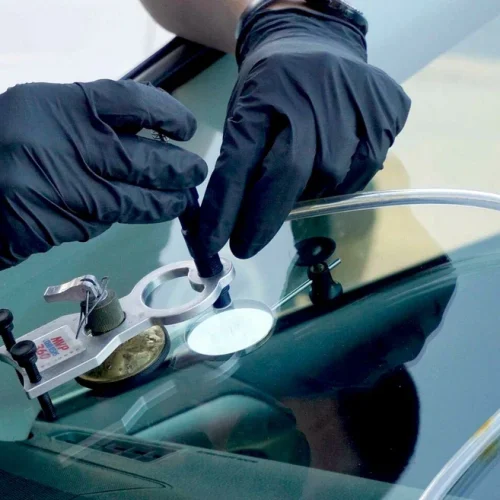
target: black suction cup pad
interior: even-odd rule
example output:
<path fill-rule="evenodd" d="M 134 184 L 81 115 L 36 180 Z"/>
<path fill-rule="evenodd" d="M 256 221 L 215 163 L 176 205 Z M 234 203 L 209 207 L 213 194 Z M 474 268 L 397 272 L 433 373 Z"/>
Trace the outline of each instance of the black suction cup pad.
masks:
<path fill-rule="evenodd" d="M 334 240 L 326 237 L 313 237 L 296 243 L 295 248 L 296 248 L 298 257 L 296 265 L 302 267 L 307 267 L 327 261 L 334 253 L 336 249 L 336 244 Z"/>

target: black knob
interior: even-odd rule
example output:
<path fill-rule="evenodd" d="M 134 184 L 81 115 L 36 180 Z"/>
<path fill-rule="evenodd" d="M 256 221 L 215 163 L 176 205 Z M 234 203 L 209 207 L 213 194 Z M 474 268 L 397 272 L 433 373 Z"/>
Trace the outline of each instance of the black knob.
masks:
<path fill-rule="evenodd" d="M 5 347 L 9 352 L 15 343 L 15 339 L 13 335 L 13 316 L 12 312 L 6 309 L 0 309 L 0 336 L 2 337 Z"/>
<path fill-rule="evenodd" d="M 24 340 L 15 344 L 10 351 L 12 358 L 17 362 L 20 367 L 25 369 L 27 375 L 31 383 L 35 384 L 41 381 L 42 377 L 36 365 L 37 357 L 37 349 L 35 343 L 29 340 Z M 56 420 L 57 418 L 56 410 L 48 393 L 45 393 L 37 398 L 40 404 L 44 416 L 46 420 L 51 422 Z"/>
<path fill-rule="evenodd" d="M 11 311 L 6 309 L 0 309 L 0 325 L 2 328 L 11 326 L 13 322 L 13 315 Z"/>
<path fill-rule="evenodd" d="M 15 344 L 10 351 L 11 356 L 18 364 L 22 368 L 24 368 L 31 383 L 37 383 L 41 380 L 41 376 L 36 365 L 37 358 L 36 351 L 37 353 L 36 345 L 31 340 L 25 340 Z"/>
<path fill-rule="evenodd" d="M 23 368 L 27 365 L 32 363 L 34 358 L 34 362 L 36 362 L 36 346 L 33 341 L 26 340 L 16 343 L 11 352 L 11 354 L 14 360 Z"/>
<path fill-rule="evenodd" d="M 328 260 L 334 253 L 336 249 L 336 244 L 333 239 L 325 237 L 314 237 L 296 243 L 295 247 L 297 251 L 298 258 L 297 259 L 296 265 L 302 267 L 308 267 L 322 263 Z"/>

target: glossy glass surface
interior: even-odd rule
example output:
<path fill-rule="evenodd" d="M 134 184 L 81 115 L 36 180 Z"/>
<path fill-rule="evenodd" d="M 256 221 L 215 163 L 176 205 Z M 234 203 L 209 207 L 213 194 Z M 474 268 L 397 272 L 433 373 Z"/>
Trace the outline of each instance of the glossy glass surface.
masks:
<path fill-rule="evenodd" d="M 145 11 L 138 0 L 90 0 L 83 2 L 67 2 L 63 0 L 49 0 L 42 2 L 18 2 L 14 0 L 3 0 L 0 4 L 0 92 L 4 92 L 8 87 L 21 83 L 41 81 L 59 83 L 79 81 L 89 81 L 102 78 L 120 78 L 125 71 L 139 63 L 167 42 L 173 36 L 157 26 Z"/>
<path fill-rule="evenodd" d="M 122 498 L 165 498 L 167 487 L 171 498 L 372 498 L 416 499 L 448 460 L 500 406 L 499 363 L 500 214 L 478 209 L 424 206 L 381 209 L 287 223 L 269 246 L 251 261 L 236 261 L 225 248 L 220 255 L 233 260 L 238 275 L 231 289 L 235 299 L 255 299 L 270 306 L 307 279 L 307 269 L 296 265 L 296 243 L 315 236 L 330 237 L 338 244 L 334 256 L 343 260 L 331 275 L 344 286 L 344 296 L 328 310 L 312 307 L 307 291 L 283 306 L 273 337 L 258 350 L 244 357 L 207 363 L 180 349 L 176 361 L 165 364 L 141 385 L 116 394 L 98 395 L 72 382 L 52 392 L 61 419 L 55 424 L 34 423 L 32 439 L 23 444 L 0 444 L 0 476 L 21 492 L 18 476 L 33 482 L 22 487 L 53 488 L 52 498 L 119 490 Z M 500 80 L 498 54 L 489 51 L 497 33 L 498 20 L 469 39 L 469 43 L 440 58 L 405 84 L 415 103 L 411 120 L 388 159 L 385 169 L 368 189 L 398 189 L 412 187 L 457 187 L 499 191 L 497 168 L 500 106 L 494 82 Z M 18 336 L 64 313 L 76 311 L 72 304 L 43 304 L 43 289 L 86 273 L 111 277 L 110 287 L 125 296 L 139 279 L 158 266 L 189 258 L 177 221 L 150 227 L 116 227 L 88 244 L 66 245 L 1 274 L 0 305 L 14 311 Z M 220 145 L 225 106 L 236 74 L 233 60 L 226 58 L 175 93 L 198 116 L 199 130 L 189 147 L 214 164 Z M 0 439 L 7 441 L 27 438 L 38 404 L 27 402 L 11 368 L 0 365 L 0 389 L 4 397 L 0 419 Z M 154 302 L 165 306 L 183 303 L 195 293 L 181 280 L 156 292 Z M 457 497 L 495 499 L 497 468 L 471 488 L 455 491 Z M 190 325 L 183 324 L 169 330 L 172 340 L 181 339 Z"/>

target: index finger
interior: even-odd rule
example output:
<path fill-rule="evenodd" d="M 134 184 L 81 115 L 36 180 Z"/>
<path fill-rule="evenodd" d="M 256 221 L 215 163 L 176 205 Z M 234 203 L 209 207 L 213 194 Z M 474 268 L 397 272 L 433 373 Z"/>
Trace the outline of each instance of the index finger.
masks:
<path fill-rule="evenodd" d="M 166 92 L 151 85 L 140 83 L 130 80 L 119 81 L 107 80 L 100 80 L 90 83 L 78 83 L 99 116 L 105 123 L 119 131 L 139 131 L 144 128 L 161 132 L 175 140 L 189 140 L 195 133 L 197 126 L 195 117 L 186 107 Z"/>
<path fill-rule="evenodd" d="M 206 251 L 210 254 L 217 253 L 226 243 L 229 239 L 238 219 L 245 194 L 264 158 L 269 131 L 271 111 L 259 103 L 250 103 L 246 98 L 241 101 L 234 114 L 226 122 L 221 153 L 209 182 L 202 205 L 200 225 L 200 236 Z"/>

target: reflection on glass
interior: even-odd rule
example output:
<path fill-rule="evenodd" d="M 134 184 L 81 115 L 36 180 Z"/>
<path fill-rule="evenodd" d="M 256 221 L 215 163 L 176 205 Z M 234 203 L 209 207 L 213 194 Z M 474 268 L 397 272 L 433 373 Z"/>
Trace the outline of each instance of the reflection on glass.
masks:
<path fill-rule="evenodd" d="M 436 476 L 424 493 L 421 500 L 442 500 L 452 494 L 462 497 L 472 491 L 480 482 L 480 489 L 484 489 L 484 478 L 498 465 L 500 456 L 499 452 L 500 436 L 500 411 L 497 411 L 488 421 L 484 423 L 454 455 Z"/>
<path fill-rule="evenodd" d="M 217 467 L 213 453 L 268 463 L 271 469 L 281 463 L 299 481 L 301 493 L 315 495 L 318 487 L 337 492 L 356 479 L 356 487 L 378 492 L 376 498 L 390 493 L 390 484 L 423 489 L 456 448 L 467 428 L 488 409 L 489 401 L 495 402 L 496 386 L 487 400 L 477 399 L 474 405 L 452 398 L 444 419 L 439 403 L 452 393 L 462 394 L 461 386 L 486 384 L 491 376 L 488 369 L 481 373 L 477 360 L 498 350 L 497 331 L 498 322 L 494 306 L 500 267 L 497 237 L 476 241 L 467 246 L 440 248 L 440 235 L 431 236 L 424 225 L 426 208 L 396 207 L 371 214 L 373 220 L 402 221 L 396 261 L 390 236 L 372 240 L 371 252 L 349 254 L 349 242 L 338 229 L 355 214 L 315 219 L 309 228 L 304 222 L 293 228 L 294 244 L 309 235 L 335 238 L 337 245 L 334 254 L 343 257 L 343 262 L 332 274 L 346 285 L 344 294 L 325 307 L 312 306 L 306 290 L 294 306 L 282 310 L 271 339 L 254 352 L 235 359 L 206 362 L 204 357 L 191 356 L 182 349 L 181 336 L 176 336 L 171 352 L 178 358 L 174 364 L 170 357 L 146 381 L 110 395 L 78 389 L 71 383 L 53 392 L 62 418 L 55 427 L 37 422 L 29 450 L 70 449 L 84 454 L 84 460 L 99 463 L 110 445 L 116 458 L 131 460 L 131 446 L 141 450 L 175 444 L 188 462 L 203 455 L 206 467 Z M 278 297 L 304 278 L 305 269 L 297 267 L 297 250 L 287 246 L 286 281 L 273 283 L 273 274 L 267 270 L 265 277 Z M 465 208 L 441 207 L 433 209 L 434 221 L 441 218 L 449 223 L 483 217 L 485 213 L 476 211 L 470 216 Z M 14 445 L 0 448 L 0 466 L 8 469 L 8 457 L 17 456 L 29 462 L 29 452 Z M 60 426 L 67 432 L 85 432 L 88 437 L 76 443 L 47 439 Z M 448 433 L 442 434 L 442 425 L 459 411 L 467 424 L 446 425 Z M 251 295 L 252 289 L 235 290 L 235 298 Z M 174 464 L 177 454 L 170 453 L 160 460 Z M 246 319 L 247 327 L 256 327 L 256 317 Z M 123 436 L 117 444 L 111 441 L 110 433 Z M 273 243 L 259 258 L 277 250 Z M 332 474 L 319 482 L 319 472 Z M 158 451 L 146 451 L 147 460 Z M 365 279 L 368 268 L 374 278 Z M 482 394 L 466 391 L 467 397 Z M 467 375 L 457 384 L 458 374 Z M 277 487 L 269 478 L 269 488 Z M 425 470 L 431 460 L 435 465 Z"/>

